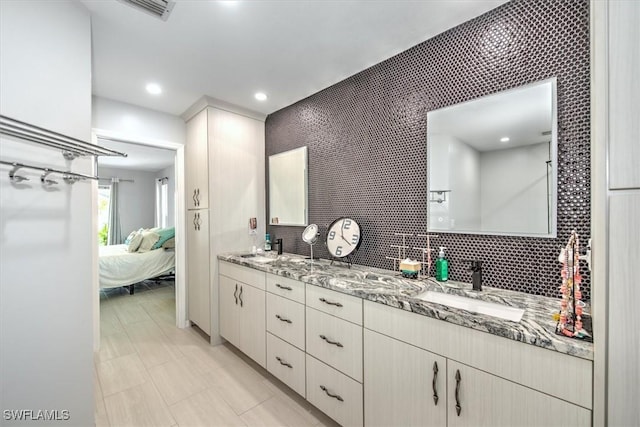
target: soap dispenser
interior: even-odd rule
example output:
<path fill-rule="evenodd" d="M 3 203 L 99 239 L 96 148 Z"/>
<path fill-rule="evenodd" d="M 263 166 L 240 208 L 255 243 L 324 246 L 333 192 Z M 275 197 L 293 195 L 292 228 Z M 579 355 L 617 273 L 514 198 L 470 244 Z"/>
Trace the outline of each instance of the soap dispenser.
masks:
<path fill-rule="evenodd" d="M 444 249 L 447 249 L 444 247 L 440 247 L 440 251 L 438 257 L 435 264 L 436 268 L 436 273 L 435 277 L 437 281 L 444 282 L 448 281 L 448 262 L 445 258 Z"/>

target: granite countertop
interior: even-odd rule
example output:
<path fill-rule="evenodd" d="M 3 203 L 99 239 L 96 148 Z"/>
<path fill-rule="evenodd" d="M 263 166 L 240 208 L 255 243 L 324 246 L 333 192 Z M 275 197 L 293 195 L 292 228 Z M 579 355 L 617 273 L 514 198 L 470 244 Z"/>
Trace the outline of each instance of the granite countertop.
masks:
<path fill-rule="evenodd" d="M 525 312 L 520 322 L 514 322 L 486 315 L 474 313 L 414 298 L 418 294 L 430 290 L 443 292 L 441 286 L 432 279 L 408 279 L 393 271 L 355 265 L 350 268 L 342 263 L 331 264 L 329 260 L 308 260 L 299 255 L 287 254 L 277 256 L 270 260 L 264 257 L 246 258 L 237 253 L 219 254 L 218 259 L 226 261 L 344 293 L 473 329 L 589 360 L 593 360 L 593 344 L 588 342 L 555 334 L 556 323 L 551 316 L 558 311 L 560 300 L 552 298 L 484 286 L 482 291 L 473 291 L 470 284 L 448 281 L 444 286 L 446 293 L 455 294 L 516 307 L 524 308 Z"/>

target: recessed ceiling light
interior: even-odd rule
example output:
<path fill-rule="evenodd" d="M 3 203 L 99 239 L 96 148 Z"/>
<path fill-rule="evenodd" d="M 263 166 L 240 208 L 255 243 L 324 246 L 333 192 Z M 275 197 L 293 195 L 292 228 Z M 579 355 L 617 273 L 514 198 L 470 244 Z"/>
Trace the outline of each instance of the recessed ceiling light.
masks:
<path fill-rule="evenodd" d="M 509 142 L 510 138 L 508 137 L 502 137 L 500 140 L 500 142 Z"/>
<path fill-rule="evenodd" d="M 146 89 L 150 94 L 157 95 L 162 93 L 162 88 L 156 83 L 149 83 L 146 85 Z"/>
<path fill-rule="evenodd" d="M 267 99 L 267 95 L 265 93 L 259 92 L 254 95 L 255 99 L 259 100 L 260 101 L 265 101 Z"/>

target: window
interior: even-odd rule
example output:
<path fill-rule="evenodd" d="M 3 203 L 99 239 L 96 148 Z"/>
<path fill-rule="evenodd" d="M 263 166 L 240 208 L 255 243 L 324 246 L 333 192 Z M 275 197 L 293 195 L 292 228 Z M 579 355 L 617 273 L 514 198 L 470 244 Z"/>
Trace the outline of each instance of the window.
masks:
<path fill-rule="evenodd" d="M 156 185 L 156 227 L 167 228 L 168 224 L 169 211 L 168 194 L 168 178 L 162 178 L 157 180 Z"/>
<path fill-rule="evenodd" d="M 109 214 L 110 194 L 111 189 L 109 185 L 100 185 L 98 188 L 98 237 L 99 245 L 107 245 L 108 227 Z"/>

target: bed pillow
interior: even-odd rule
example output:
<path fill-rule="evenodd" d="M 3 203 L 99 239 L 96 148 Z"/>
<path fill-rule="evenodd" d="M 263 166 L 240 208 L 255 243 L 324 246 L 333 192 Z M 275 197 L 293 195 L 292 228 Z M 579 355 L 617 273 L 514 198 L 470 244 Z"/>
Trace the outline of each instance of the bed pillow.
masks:
<path fill-rule="evenodd" d="M 151 249 L 157 249 L 163 246 L 164 243 L 170 239 L 174 238 L 175 236 L 175 228 L 173 227 L 169 227 L 171 228 L 161 229 L 155 232 L 160 236 L 158 240 Z"/>
<path fill-rule="evenodd" d="M 141 232 L 142 240 L 138 249 L 138 252 L 147 252 L 151 250 L 160 237 L 157 233 L 153 232 Z"/>
<path fill-rule="evenodd" d="M 175 248 L 175 237 L 172 237 L 163 243 L 161 247 L 165 249 L 171 249 Z"/>
<path fill-rule="evenodd" d="M 128 252 L 134 252 L 138 251 L 143 239 L 143 237 L 142 233 L 135 232 L 134 236 L 132 237 L 127 245 L 127 248 L 126 248 Z"/>
<path fill-rule="evenodd" d="M 123 243 L 128 245 L 136 234 L 137 234 L 137 230 L 135 230 L 131 232 L 125 240 Z"/>

